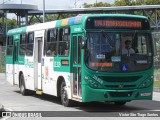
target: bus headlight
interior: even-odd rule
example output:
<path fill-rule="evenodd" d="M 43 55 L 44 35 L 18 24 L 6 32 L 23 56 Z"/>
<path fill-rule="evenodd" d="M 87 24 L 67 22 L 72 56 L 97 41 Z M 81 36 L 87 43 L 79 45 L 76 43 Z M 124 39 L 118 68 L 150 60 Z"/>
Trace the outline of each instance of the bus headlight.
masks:
<path fill-rule="evenodd" d="M 89 80 L 89 83 L 92 84 L 93 82 L 93 80 Z"/>
<path fill-rule="evenodd" d="M 95 88 L 100 88 L 100 87 L 99 83 L 92 78 L 91 78 L 87 76 L 84 77 L 84 78 L 90 87 Z"/>
<path fill-rule="evenodd" d="M 141 88 L 145 88 L 149 86 L 153 83 L 153 77 L 152 76 L 150 77 L 141 83 L 139 87 Z"/>
<path fill-rule="evenodd" d="M 98 84 L 95 83 L 94 86 L 96 88 L 98 88 Z"/>

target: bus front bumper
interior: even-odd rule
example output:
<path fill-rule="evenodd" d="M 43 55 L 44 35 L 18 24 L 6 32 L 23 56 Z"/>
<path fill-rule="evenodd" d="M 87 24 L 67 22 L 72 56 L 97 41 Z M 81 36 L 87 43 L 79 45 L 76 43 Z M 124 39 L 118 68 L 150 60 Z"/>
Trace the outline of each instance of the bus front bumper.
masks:
<path fill-rule="evenodd" d="M 139 100 L 152 100 L 153 91 L 153 87 L 152 85 L 146 88 L 138 89 L 122 90 L 112 90 L 106 89 L 108 90 L 104 89 L 94 89 L 90 87 L 87 85 L 83 85 L 82 98 L 82 102 L 86 102 L 99 101 L 106 101 L 111 102 L 120 101 L 124 101 L 128 102 L 126 101 Z"/>

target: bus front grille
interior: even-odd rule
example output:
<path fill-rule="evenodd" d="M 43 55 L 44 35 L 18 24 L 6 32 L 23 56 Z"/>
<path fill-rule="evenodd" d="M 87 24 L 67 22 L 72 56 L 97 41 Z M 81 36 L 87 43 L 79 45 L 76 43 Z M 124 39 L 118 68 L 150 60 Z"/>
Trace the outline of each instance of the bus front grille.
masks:
<path fill-rule="evenodd" d="M 109 93 L 111 97 L 128 97 L 132 96 L 132 93 L 134 92 L 111 92 Z"/>
<path fill-rule="evenodd" d="M 125 77 L 117 76 L 119 77 L 109 76 L 98 76 L 98 77 L 107 82 L 134 82 L 140 79 L 142 76 L 129 76 Z"/>
<path fill-rule="evenodd" d="M 124 85 L 123 88 L 120 86 L 122 85 L 106 85 L 104 86 L 108 89 L 128 89 L 135 88 L 137 86 L 135 85 Z"/>

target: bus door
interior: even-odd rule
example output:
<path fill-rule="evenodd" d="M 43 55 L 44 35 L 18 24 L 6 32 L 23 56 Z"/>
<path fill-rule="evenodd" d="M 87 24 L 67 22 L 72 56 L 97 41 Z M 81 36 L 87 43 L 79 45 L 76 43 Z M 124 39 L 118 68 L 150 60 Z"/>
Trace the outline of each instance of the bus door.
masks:
<path fill-rule="evenodd" d="M 76 35 L 74 35 L 72 39 L 73 39 L 73 50 L 72 48 L 73 52 L 73 97 L 80 97 L 82 96 L 81 92 L 82 94 L 81 83 L 81 51 L 82 35 L 80 34 Z"/>
<path fill-rule="evenodd" d="M 18 76 L 19 72 L 18 61 L 18 53 L 19 43 L 20 35 L 18 34 L 19 35 L 14 35 L 13 40 L 14 41 L 13 46 L 14 44 L 13 51 L 13 84 L 18 84 L 19 80 Z"/>
<path fill-rule="evenodd" d="M 34 81 L 35 86 L 35 90 L 42 90 L 42 52 L 43 54 L 42 49 L 43 51 L 42 47 L 44 39 L 44 30 L 42 31 L 36 31 L 35 34 L 35 39 L 34 54 L 34 77 L 35 83 Z"/>

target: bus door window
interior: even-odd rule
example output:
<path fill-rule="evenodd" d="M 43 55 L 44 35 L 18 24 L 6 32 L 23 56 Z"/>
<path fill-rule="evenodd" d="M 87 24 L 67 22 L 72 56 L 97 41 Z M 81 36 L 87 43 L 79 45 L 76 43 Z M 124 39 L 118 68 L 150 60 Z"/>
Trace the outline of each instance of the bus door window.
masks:
<path fill-rule="evenodd" d="M 14 61 L 18 61 L 18 42 L 14 42 Z"/>
<path fill-rule="evenodd" d="M 76 49 L 77 45 L 76 44 L 77 36 L 74 36 L 73 39 L 73 58 L 74 64 L 77 63 L 77 56 L 76 58 L 77 51 L 77 47 Z"/>
<path fill-rule="evenodd" d="M 58 47 L 59 45 L 58 50 L 58 54 L 64 56 L 68 56 L 69 55 L 70 43 L 70 28 L 66 27 L 68 28 L 61 28 L 59 32 L 59 43 Z"/>
<path fill-rule="evenodd" d="M 80 68 L 81 60 L 81 54 L 82 40 L 82 36 L 73 36 L 73 59 L 74 63 L 73 70 L 73 94 L 79 96 L 81 96 L 82 91 L 81 88 L 81 66 Z"/>
<path fill-rule="evenodd" d="M 81 55 L 82 41 L 82 36 L 78 36 L 78 64 L 81 64 Z M 82 92 L 81 85 L 81 67 L 79 67 L 78 70 L 78 94 L 80 97 Z"/>
<path fill-rule="evenodd" d="M 42 38 L 39 38 L 38 43 L 38 63 L 41 63 L 42 57 Z"/>

